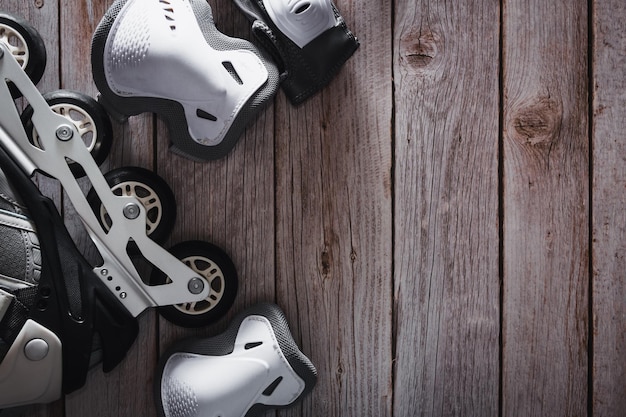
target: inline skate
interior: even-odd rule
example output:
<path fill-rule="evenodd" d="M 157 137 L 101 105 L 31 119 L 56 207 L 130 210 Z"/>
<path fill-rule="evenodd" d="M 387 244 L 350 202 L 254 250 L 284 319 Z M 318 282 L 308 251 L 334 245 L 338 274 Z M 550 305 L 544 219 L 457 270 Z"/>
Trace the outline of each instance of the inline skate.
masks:
<path fill-rule="evenodd" d="M 136 317 L 148 307 L 157 307 L 168 320 L 183 326 L 204 325 L 221 317 L 232 304 L 237 290 L 237 275 L 232 261 L 221 249 L 208 243 L 196 241 L 179 243 L 168 251 L 160 246 L 173 226 L 176 207 L 172 192 L 163 180 L 150 171 L 138 167 L 120 168 L 105 175 L 98 168 L 111 146 L 111 126 L 106 112 L 96 101 L 80 93 L 62 90 L 42 95 L 33 84 L 42 76 L 46 50 L 36 30 L 23 20 L 6 13 L 0 13 L 0 80 L 0 125 L 0 237 L 3 249 L 0 255 L 0 408 L 51 401 L 82 386 L 90 366 L 101 361 L 105 372 L 114 368 L 123 358 L 139 332 Z M 59 180 L 102 260 L 95 266 L 87 262 L 72 240 L 54 203 L 40 192 L 32 178 L 38 172 Z M 23 96 L 28 105 L 21 115 L 15 100 Z M 80 177 L 92 186 L 86 196 L 78 183 Z M 152 268 L 152 273 L 140 273 L 143 264 Z"/>

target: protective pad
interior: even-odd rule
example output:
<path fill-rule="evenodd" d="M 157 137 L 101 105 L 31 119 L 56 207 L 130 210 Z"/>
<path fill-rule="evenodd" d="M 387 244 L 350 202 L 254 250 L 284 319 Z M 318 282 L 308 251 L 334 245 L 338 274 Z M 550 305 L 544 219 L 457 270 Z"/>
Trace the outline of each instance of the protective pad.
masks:
<path fill-rule="evenodd" d="M 263 4 L 272 21 L 282 33 L 295 43 L 298 47 L 302 48 L 307 44 L 327 30 L 337 25 L 338 21 L 335 15 L 333 6 L 331 0 L 264 0 Z"/>
<path fill-rule="evenodd" d="M 343 18 L 331 0 L 233 0 L 252 23 L 252 29 L 258 40 L 279 64 L 283 91 L 294 105 L 303 102 L 327 85 L 359 46 L 359 42 L 347 26 Z"/>
<path fill-rule="evenodd" d="M 214 26 L 211 8 L 205 0 L 117 0 L 106 13 L 95 32 L 92 44 L 92 68 L 95 82 L 101 93 L 101 102 L 114 113 L 128 116 L 145 112 L 155 112 L 166 120 L 174 150 L 193 160 L 207 160 L 222 157 L 232 148 L 244 129 L 276 92 L 278 84 L 278 72 L 274 64 L 249 42 L 223 35 Z"/>
<path fill-rule="evenodd" d="M 298 401 L 312 389 L 316 382 L 316 370 L 306 356 L 300 352 L 291 335 L 285 318 L 281 310 L 274 304 L 261 304 L 250 309 L 238 316 L 224 333 L 212 338 L 186 340 L 172 347 L 161 359 L 155 386 L 155 396 L 160 417 L 248 417 L 258 415 L 270 408 L 284 408 Z"/>

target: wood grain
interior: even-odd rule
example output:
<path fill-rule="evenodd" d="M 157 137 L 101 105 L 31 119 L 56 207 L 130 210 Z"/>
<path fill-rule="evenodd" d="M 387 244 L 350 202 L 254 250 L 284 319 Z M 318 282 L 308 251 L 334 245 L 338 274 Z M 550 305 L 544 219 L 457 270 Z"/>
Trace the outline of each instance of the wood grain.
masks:
<path fill-rule="evenodd" d="M 626 232 L 626 115 L 626 39 L 623 33 L 626 8 L 621 0 L 556 2 L 510 0 L 361 2 L 337 0 L 337 6 L 362 45 L 327 88 L 301 106 L 291 106 L 281 91 L 246 131 L 234 149 L 223 160 L 196 163 L 171 153 L 166 126 L 150 114 L 133 117 L 125 124 L 114 123 L 114 147 L 102 171 L 133 164 L 153 170 L 166 179 L 176 195 L 178 218 L 167 246 L 196 238 L 216 243 L 232 257 L 239 274 L 240 292 L 228 316 L 212 325 L 193 330 L 176 327 L 150 311 L 140 317 L 140 336 L 123 362 L 109 374 L 93 368 L 83 389 L 49 405 L 24 407 L 7 415 L 46 417 L 105 416 L 154 416 L 152 388 L 158 355 L 174 341 L 192 335 L 211 336 L 223 331 L 234 314 L 259 301 L 275 301 L 285 312 L 296 341 L 319 370 L 318 382 L 313 392 L 294 408 L 267 414 L 284 417 L 418 416 L 621 416 L 626 406 L 626 264 L 624 256 Z M 90 37 L 111 0 L 3 0 L 0 8 L 23 16 L 43 35 L 48 53 L 46 73 L 38 86 L 43 93 L 63 87 L 96 96 L 90 68 Z M 62 209 L 70 232 L 91 262 L 98 259 L 73 209 L 54 180 L 38 176 L 37 183 Z M 217 27 L 228 35 L 251 39 L 250 24 L 231 1 L 210 0 Z"/>
<path fill-rule="evenodd" d="M 229 313 L 215 324 L 198 329 L 186 329 L 175 326 L 162 318 L 159 323 L 160 352 L 164 350 L 174 341 L 193 335 L 205 337 L 215 336 L 224 330 L 233 316 L 248 306 L 263 301 L 275 302 L 274 229 L 274 109 L 272 103 L 268 103 L 256 120 L 252 120 L 234 148 L 226 157 L 215 161 L 195 162 L 177 155 L 170 151 L 167 129 L 164 124 L 158 122 L 157 155 L 157 172 L 167 180 L 176 194 L 178 218 L 168 246 L 184 241 L 198 239 L 213 243 L 226 252 L 233 261 L 238 274 L 239 288 L 235 302 Z M 229 36 L 250 37 L 249 24 L 233 3 L 210 3 L 218 29 Z"/>
<path fill-rule="evenodd" d="M 519 409 L 527 416 L 582 415 L 587 414 L 589 245 L 589 203 L 588 184 L 589 178 L 587 60 L 587 2 L 548 3 L 539 1 L 505 1 L 503 12 L 503 107 L 504 114 L 503 173 L 503 248 L 503 364 L 502 407 L 504 416 L 519 415 Z"/>
<path fill-rule="evenodd" d="M 59 8 L 57 2 L 4 2 L 0 5 L 0 9 L 16 15 L 28 21 L 39 33 L 43 40 L 45 45 L 47 58 L 45 70 L 41 79 L 37 85 L 38 89 L 42 92 L 52 91 L 58 89 L 60 84 L 59 61 L 59 22 L 57 17 Z M 51 198 L 57 204 L 57 208 L 61 206 L 61 189 L 57 181 L 40 174 L 35 174 L 35 180 L 43 194 Z M 22 110 L 27 104 L 24 99 L 18 99 L 16 103 Z"/>
<path fill-rule="evenodd" d="M 125 416 L 155 415 L 151 383 L 157 359 L 156 316 L 153 312 L 141 316 L 139 336 L 124 360 L 109 374 L 102 374 L 101 367 L 97 366 L 89 373 L 87 385 L 80 390 L 66 397 L 65 416 L 110 415 Z M 60 33 L 62 88 L 83 92 L 95 98 L 98 93 L 92 80 L 90 47 L 91 35 L 110 4 L 106 1 L 81 2 L 77 3 L 71 0 L 60 0 Z M 112 150 L 107 160 L 101 167 L 103 172 L 123 166 L 135 165 L 150 169 L 152 165 L 153 155 L 153 140 L 152 115 L 141 115 L 122 125 L 112 122 L 114 130 Z M 95 265 L 99 263 L 99 258 L 71 203 L 65 198 L 64 203 L 65 222 L 70 233 L 89 261 Z M 85 193 L 92 185 L 84 178 L 79 181 Z"/>
<path fill-rule="evenodd" d="M 593 160 L 593 220 L 592 224 L 593 242 L 593 294 L 593 408 L 595 416 L 619 416 L 626 408 L 626 302 L 626 140 L 624 134 L 626 127 L 626 37 L 622 29 L 626 14 L 626 5 L 620 1 L 598 2 L 594 3 L 593 18 L 593 117 L 592 138 Z"/>
<path fill-rule="evenodd" d="M 283 413 L 289 416 L 391 416 L 391 365 L 392 361 L 391 320 L 391 232 L 391 127 L 392 95 L 389 71 L 391 65 L 390 36 L 390 7 L 384 2 L 365 5 L 354 2 L 339 2 L 338 6 L 351 28 L 363 44 L 327 88 L 301 106 L 291 107 L 282 92 L 277 95 L 276 126 L 276 213 L 277 290 L 278 302 L 285 310 L 297 340 L 305 353 L 310 356 L 318 371 L 318 382 L 313 392 L 301 405 Z"/>
<path fill-rule="evenodd" d="M 396 130 L 395 157 L 394 266 L 396 313 L 395 322 L 396 344 L 394 394 L 394 416 L 498 416 L 499 362 L 498 186 L 498 2 L 457 2 L 401 1 L 397 3 L 394 33 L 395 126 Z"/>

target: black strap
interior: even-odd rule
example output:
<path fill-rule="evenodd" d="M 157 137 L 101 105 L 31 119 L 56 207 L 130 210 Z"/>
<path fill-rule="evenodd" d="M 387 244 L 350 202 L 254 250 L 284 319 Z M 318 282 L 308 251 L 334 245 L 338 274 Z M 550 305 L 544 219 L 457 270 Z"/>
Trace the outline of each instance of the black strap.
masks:
<path fill-rule="evenodd" d="M 0 362 L 2 361 L 24 325 L 28 317 L 28 313 L 33 306 L 34 301 L 37 294 L 37 287 L 30 287 L 19 289 L 12 292 L 14 298 L 0 323 Z"/>
<path fill-rule="evenodd" d="M 37 292 L 37 287 L 28 287 L 11 292 L 15 298 L 11 303 L 0 323 L 0 362 L 4 357 L 22 329 L 28 317 L 28 311 L 32 308 Z"/>

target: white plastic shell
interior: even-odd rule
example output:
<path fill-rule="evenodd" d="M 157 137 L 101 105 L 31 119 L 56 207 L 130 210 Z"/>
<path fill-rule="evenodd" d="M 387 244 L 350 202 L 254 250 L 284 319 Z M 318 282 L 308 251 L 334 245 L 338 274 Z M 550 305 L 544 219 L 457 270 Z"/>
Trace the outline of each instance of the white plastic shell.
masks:
<path fill-rule="evenodd" d="M 240 326 L 232 353 L 225 356 L 209 356 L 179 352 L 170 357 L 165 366 L 161 383 L 161 392 L 164 413 L 166 417 L 179 417 L 193 415 L 208 417 L 243 417 L 254 404 L 261 404 L 274 406 L 287 405 L 295 401 L 305 388 L 305 383 L 292 368 L 283 354 L 269 320 L 261 315 L 253 315 L 245 318 Z"/>
<path fill-rule="evenodd" d="M 213 48 L 206 41 L 188 0 L 170 0 L 163 2 L 156 0 L 130 0 L 124 5 L 111 29 L 105 48 L 104 63 L 106 79 L 112 91 L 123 97 L 152 97 L 177 101 L 183 106 L 191 137 L 202 145 L 214 146 L 222 141 L 237 115 L 248 100 L 268 79 L 267 69 L 255 54 L 246 50 L 231 50 L 221 51 Z"/>
<path fill-rule="evenodd" d="M 263 3 L 270 17 L 279 30 L 301 48 L 309 43 L 327 30 L 337 25 L 337 20 L 330 0 L 263 0 Z"/>
<path fill-rule="evenodd" d="M 57 336 L 49 330 L 32 320 L 27 320 L 7 354 L 0 365 L 0 409 L 29 404 L 50 402 L 60 398 L 62 385 L 62 351 L 61 342 Z M 33 339 L 39 344 L 46 342 L 48 350 L 43 357 L 35 357 L 31 354 L 29 360 L 27 346 Z"/>

